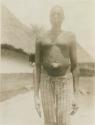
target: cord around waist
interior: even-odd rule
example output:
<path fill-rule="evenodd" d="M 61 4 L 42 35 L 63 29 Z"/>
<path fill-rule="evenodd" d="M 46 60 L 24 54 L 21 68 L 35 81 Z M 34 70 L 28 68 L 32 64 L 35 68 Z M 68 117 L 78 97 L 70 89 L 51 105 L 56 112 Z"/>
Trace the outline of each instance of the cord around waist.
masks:
<path fill-rule="evenodd" d="M 71 79 L 72 78 L 72 74 L 70 70 L 70 67 L 69 67 L 64 75 L 56 76 L 49 75 L 45 69 L 44 69 L 42 65 L 41 70 L 41 72 L 42 76 L 47 77 L 48 77 L 52 78 L 56 80 L 61 79 Z"/>

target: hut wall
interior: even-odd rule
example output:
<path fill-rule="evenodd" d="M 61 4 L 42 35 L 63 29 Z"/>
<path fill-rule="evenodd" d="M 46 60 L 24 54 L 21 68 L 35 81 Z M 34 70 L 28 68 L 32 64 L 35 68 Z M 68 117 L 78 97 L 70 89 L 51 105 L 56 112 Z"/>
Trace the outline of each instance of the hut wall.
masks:
<path fill-rule="evenodd" d="M 95 63 L 80 63 L 79 66 L 80 72 L 80 76 L 95 76 Z"/>

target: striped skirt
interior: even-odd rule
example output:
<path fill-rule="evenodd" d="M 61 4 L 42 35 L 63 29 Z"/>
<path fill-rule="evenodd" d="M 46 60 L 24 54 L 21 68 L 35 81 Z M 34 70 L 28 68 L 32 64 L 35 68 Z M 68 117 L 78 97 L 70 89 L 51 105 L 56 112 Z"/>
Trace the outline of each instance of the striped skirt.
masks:
<path fill-rule="evenodd" d="M 45 125 L 70 125 L 70 119 L 71 103 L 73 92 L 73 88 L 72 75 L 73 74 L 69 73 L 64 76 L 58 76 L 56 77 L 50 76 L 45 72 L 47 71 L 42 70 L 41 77 L 41 85 L 40 83 L 41 92 L 42 108 L 43 106 L 44 117 Z"/>

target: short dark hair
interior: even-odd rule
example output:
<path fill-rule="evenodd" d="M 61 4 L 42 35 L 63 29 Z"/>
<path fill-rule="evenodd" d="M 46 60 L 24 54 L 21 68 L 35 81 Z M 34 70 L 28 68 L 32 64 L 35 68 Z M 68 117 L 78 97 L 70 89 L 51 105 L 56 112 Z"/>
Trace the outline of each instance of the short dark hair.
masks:
<path fill-rule="evenodd" d="M 56 9 L 60 9 L 62 11 L 60 11 L 64 17 L 64 11 L 62 6 L 56 5 L 51 9 L 50 14 L 52 14 L 55 10 Z"/>

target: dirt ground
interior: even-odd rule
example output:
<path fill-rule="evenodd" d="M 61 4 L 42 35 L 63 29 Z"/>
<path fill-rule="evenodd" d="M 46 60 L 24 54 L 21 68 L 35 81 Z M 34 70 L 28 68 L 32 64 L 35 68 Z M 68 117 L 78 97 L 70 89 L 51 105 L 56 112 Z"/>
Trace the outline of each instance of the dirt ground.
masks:
<path fill-rule="evenodd" d="M 20 93 L 4 101 L 0 102 L 0 125 L 43 125 L 43 114 L 41 119 L 39 117 L 35 110 L 34 103 L 33 92 L 33 88 L 32 90 L 22 93 Z M 80 84 L 82 88 L 81 90 L 82 90 L 78 100 L 79 102 L 79 107 L 80 107 L 77 113 L 73 116 L 71 116 L 72 125 L 95 125 L 95 119 L 94 121 L 95 111 L 95 101 L 94 103 L 95 96 L 95 92 L 94 94 L 95 87 L 93 83 L 95 79 L 92 80 L 92 78 L 81 78 L 80 80 Z"/>

